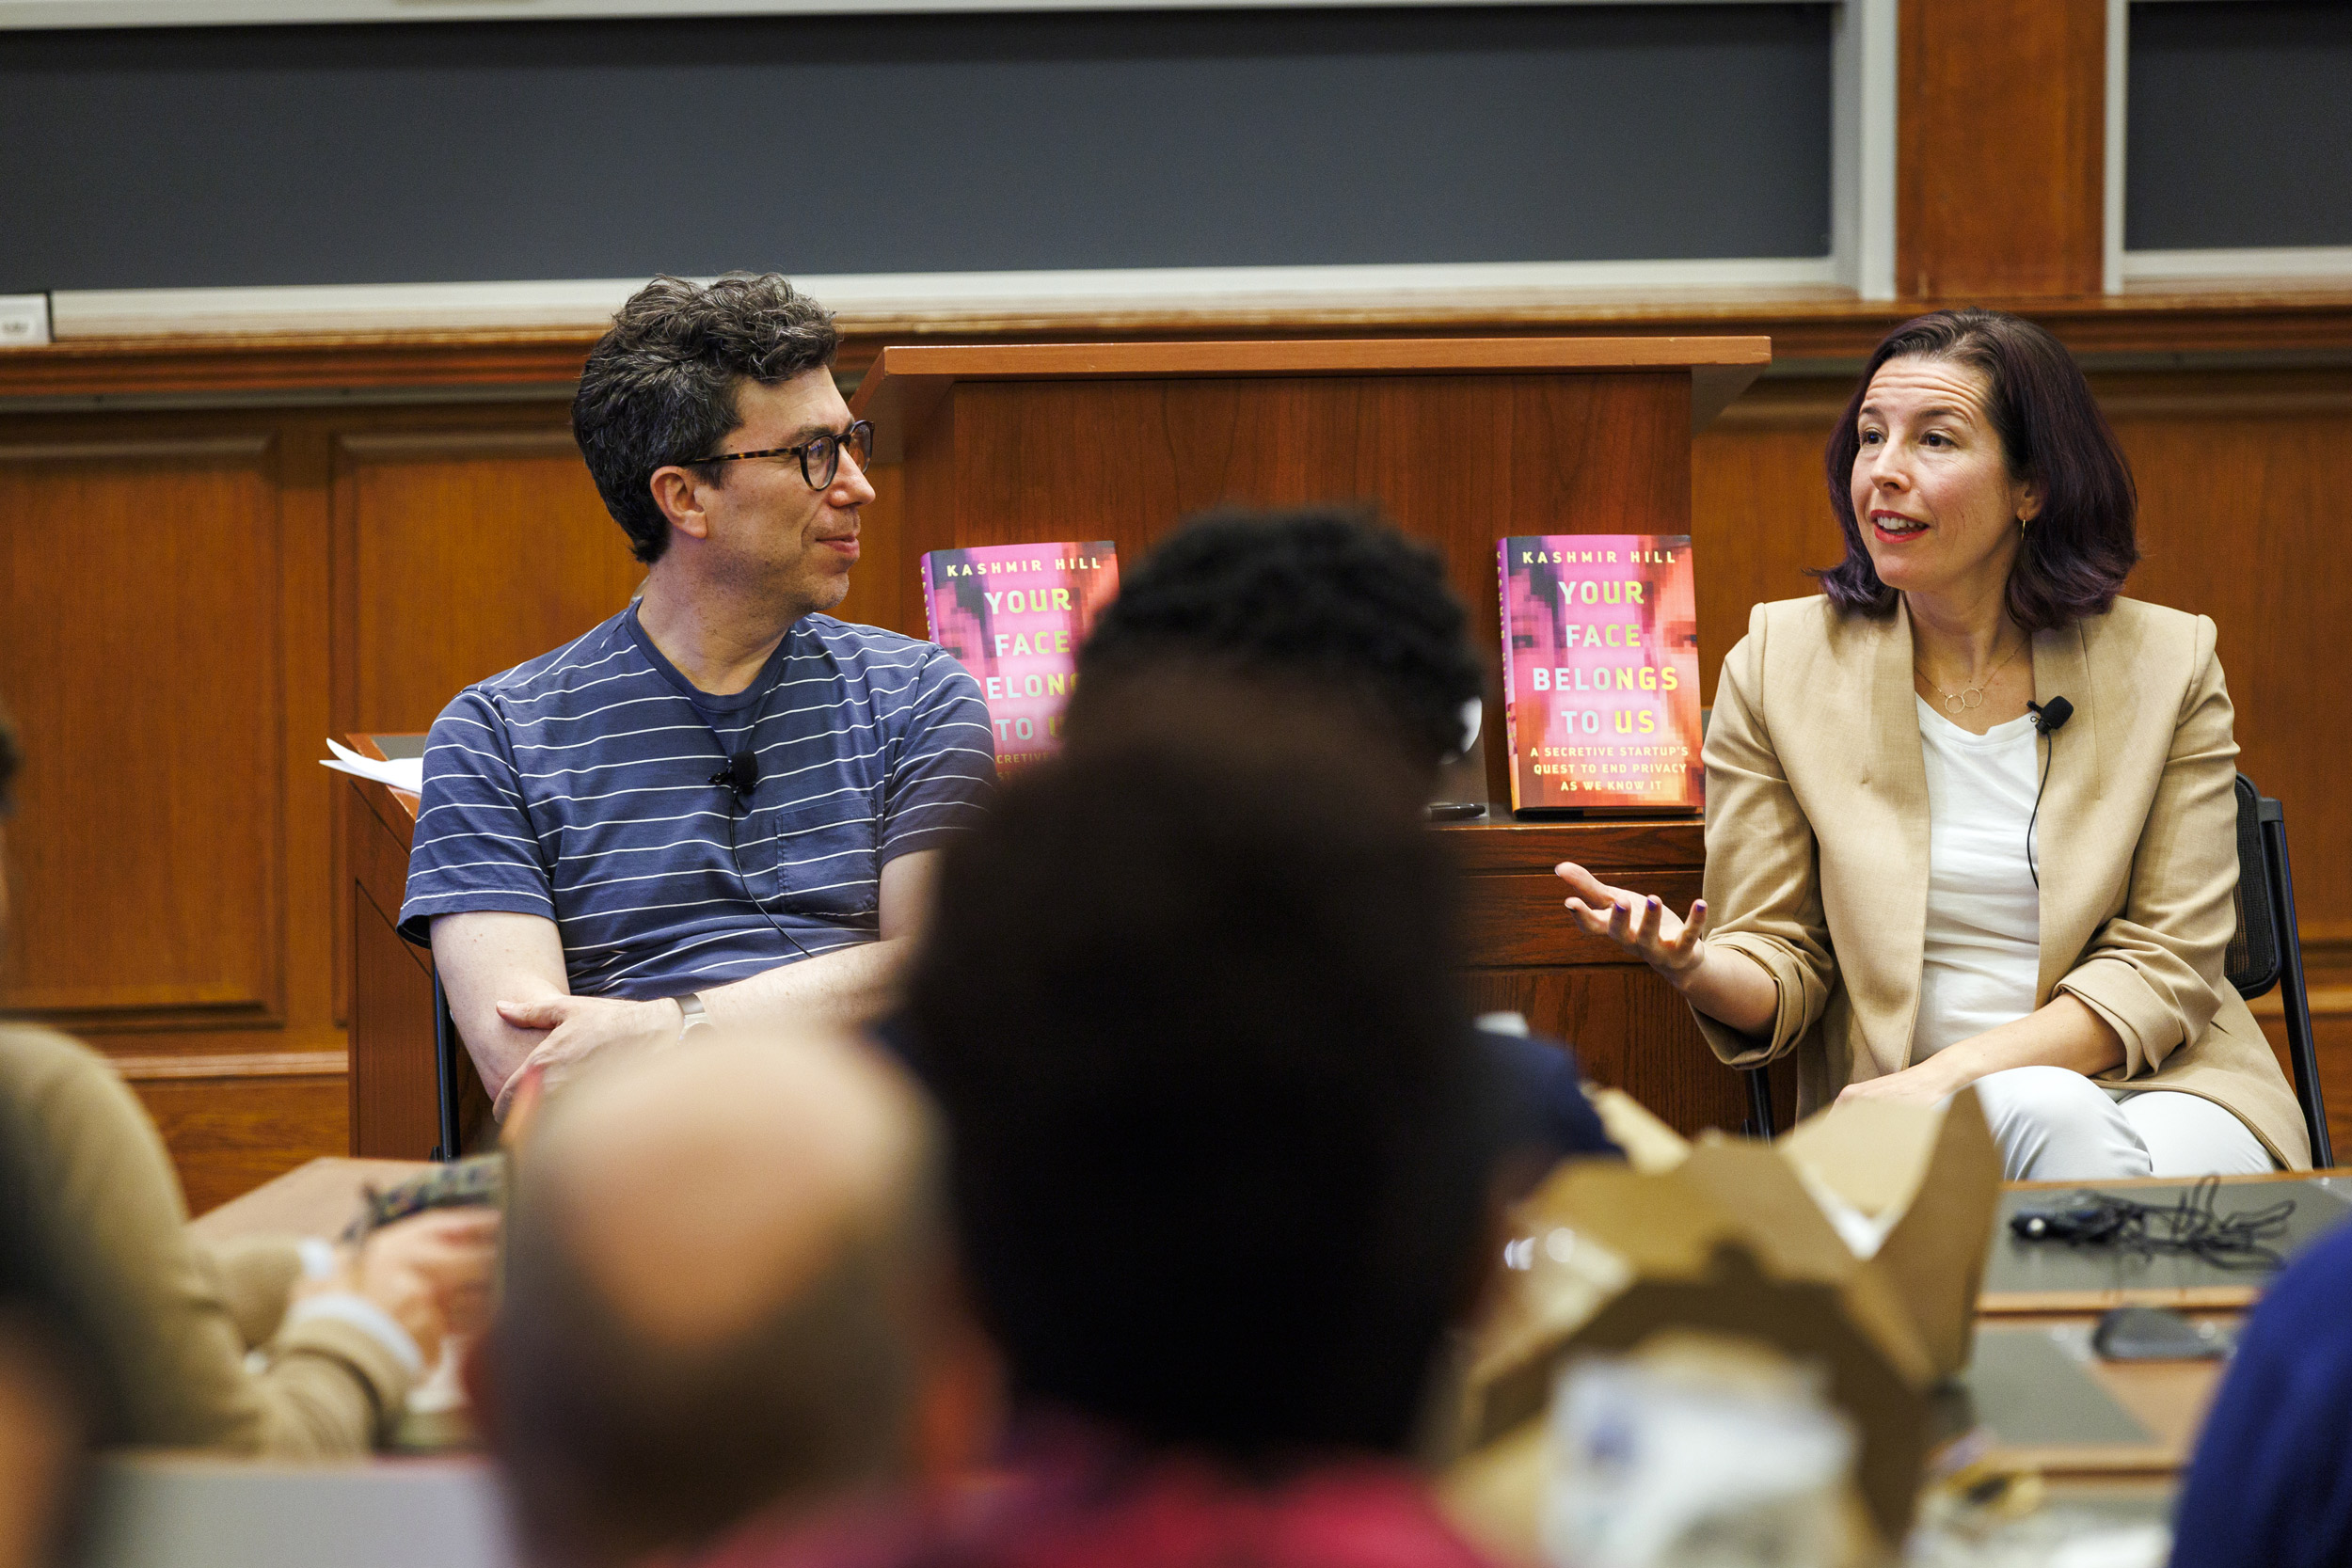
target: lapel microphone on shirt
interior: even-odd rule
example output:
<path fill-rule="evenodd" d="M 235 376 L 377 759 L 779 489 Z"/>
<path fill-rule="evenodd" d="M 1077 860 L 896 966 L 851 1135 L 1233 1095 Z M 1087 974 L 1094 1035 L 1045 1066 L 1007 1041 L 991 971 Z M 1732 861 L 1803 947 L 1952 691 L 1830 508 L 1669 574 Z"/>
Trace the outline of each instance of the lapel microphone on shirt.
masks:
<path fill-rule="evenodd" d="M 758 779 L 758 767 L 755 753 L 748 748 L 729 755 L 726 766 L 712 775 L 708 782 L 730 788 L 739 805 L 747 801 L 756 785 Z"/>
<path fill-rule="evenodd" d="M 2051 743 L 2045 757 L 2032 812 L 2029 817 L 2026 844 L 2029 872 L 2038 890 L 2040 885 L 2034 849 L 2034 832 L 2041 800 L 2045 789 L 2055 748 L 2055 734 L 2072 719 L 2074 710 L 2070 701 L 2062 696 L 2056 696 L 2045 704 L 2027 703 L 2034 729 Z"/>

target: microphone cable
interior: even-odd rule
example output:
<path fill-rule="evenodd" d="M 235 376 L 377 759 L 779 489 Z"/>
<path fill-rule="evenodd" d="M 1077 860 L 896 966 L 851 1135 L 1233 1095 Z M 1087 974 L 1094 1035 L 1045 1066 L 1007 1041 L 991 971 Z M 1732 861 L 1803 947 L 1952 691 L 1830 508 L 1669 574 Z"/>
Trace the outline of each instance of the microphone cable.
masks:
<path fill-rule="evenodd" d="M 2035 836 L 2039 810 L 2054 760 L 2056 733 L 2074 716 L 2073 705 L 2062 695 L 2044 704 L 2027 703 L 2034 729 L 2046 743 L 2040 781 L 2029 819 L 2026 846 L 2027 852 L 2029 874 L 2038 891 L 2040 886 L 2035 851 Z"/>
<path fill-rule="evenodd" d="M 2296 1209 L 2296 1199 L 2281 1199 L 2265 1207 L 2227 1213 L 2217 1211 L 2218 1179 L 2209 1176 L 2194 1182 L 2171 1204 L 2146 1204 L 2116 1193 L 2083 1189 L 2048 1206 L 2022 1209 L 2010 1217 L 2010 1229 L 2022 1242 L 2061 1242 L 2072 1247 L 2106 1246 L 2148 1257 L 2159 1254 L 2194 1256 L 2214 1268 L 2231 1270 L 2278 1269 L 2284 1259 L 2270 1243 L 2282 1238 Z"/>

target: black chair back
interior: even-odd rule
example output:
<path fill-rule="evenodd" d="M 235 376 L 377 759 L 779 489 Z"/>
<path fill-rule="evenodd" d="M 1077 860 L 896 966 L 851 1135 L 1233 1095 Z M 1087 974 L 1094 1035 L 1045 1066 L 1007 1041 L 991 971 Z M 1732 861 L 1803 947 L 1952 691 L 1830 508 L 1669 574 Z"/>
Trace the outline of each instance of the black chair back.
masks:
<path fill-rule="evenodd" d="M 2252 782 L 2240 772 L 2235 780 L 2239 876 L 2234 900 L 2236 925 L 2225 955 L 2225 975 L 2248 1001 L 2282 986 L 2283 1019 L 2291 1067 L 2316 1167 L 2332 1167 L 2332 1149 L 2314 1050 L 2281 804 L 2261 795 Z"/>
<path fill-rule="evenodd" d="M 437 1161 L 454 1161 L 464 1154 L 462 1115 L 467 1073 L 470 1071 L 470 1059 L 456 1027 L 444 988 L 437 973 L 433 980 L 437 1098 L 437 1141 L 430 1157 Z"/>
<path fill-rule="evenodd" d="M 2253 782 L 2241 773 L 2235 775 L 2234 789 L 2237 809 L 2236 838 L 2239 877 L 2233 895 L 2235 927 L 2225 954 L 2225 977 L 2249 1002 L 2276 988 L 2281 968 L 2280 932 L 2276 913 L 2274 893 L 2261 830 L 2261 797 Z"/>

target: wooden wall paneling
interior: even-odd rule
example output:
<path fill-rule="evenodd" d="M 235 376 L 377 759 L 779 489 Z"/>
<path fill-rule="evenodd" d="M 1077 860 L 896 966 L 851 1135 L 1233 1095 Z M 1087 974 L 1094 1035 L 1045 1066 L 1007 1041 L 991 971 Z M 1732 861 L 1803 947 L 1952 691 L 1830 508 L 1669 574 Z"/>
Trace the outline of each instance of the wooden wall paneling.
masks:
<path fill-rule="evenodd" d="M 644 577 L 622 531 L 606 512 L 558 410 L 508 411 L 504 425 L 445 412 L 431 428 L 343 429 L 334 437 L 335 593 L 342 612 L 337 637 L 338 732 L 422 732 L 462 687 L 558 647 L 625 607 Z"/>
<path fill-rule="evenodd" d="M 1574 926 L 1564 908 L 1566 887 L 1548 869 L 1479 877 L 1464 919 L 1470 947 L 1486 962 L 1498 967 L 1606 964 L 1622 959 L 1624 951 L 1606 938 L 1587 936 Z M 1607 867 L 1592 867 L 1603 879 L 1641 895 L 1655 895 L 1678 912 L 1686 911 L 1700 894 L 1700 870 L 1636 871 Z"/>
<path fill-rule="evenodd" d="M 1499 635 L 1494 541 L 1509 533 L 1602 531 L 1685 532 L 1691 520 L 1688 374 L 1203 379 L 1165 382 L 980 382 L 957 384 L 946 400 L 954 438 L 915 442 L 915 471 L 911 481 L 900 581 L 912 582 L 915 558 L 936 547 L 1109 536 L 1132 564 L 1184 515 L 1224 504 L 1276 506 L 1373 500 L 1404 530 L 1440 546 L 1490 663 Z M 1502 752 L 1489 748 L 1489 789 L 1509 798 Z M 1486 721 L 1500 734 L 1499 684 Z"/>
<path fill-rule="evenodd" d="M 1821 454 L 1851 391 L 1851 380 L 1808 378 L 1760 382 L 1694 438 L 1692 459 L 1691 530 L 1696 564 L 1702 703 L 1713 704 L 1722 661 L 1747 631 L 1751 607 L 1759 602 L 1811 595 L 1819 587 L 1804 569 L 1830 566 L 1842 557 L 1843 542 L 1829 508 Z"/>
<path fill-rule="evenodd" d="M 2106 0 L 1903 0 L 1899 14 L 1897 277 L 1899 290 L 1925 302 L 1980 296 L 2095 296 L 2102 286 Z"/>
<path fill-rule="evenodd" d="M 952 539 L 961 477 L 954 464 L 937 455 L 956 450 L 956 406 L 953 399 L 942 398 L 929 409 L 922 425 L 906 433 L 911 441 L 920 436 L 931 459 L 921 463 L 890 465 L 898 480 L 898 505 L 893 516 L 897 542 L 892 589 L 880 601 L 879 608 L 895 612 L 895 618 L 875 623 L 916 636 L 926 636 L 925 590 L 921 578 L 921 555 Z"/>
<path fill-rule="evenodd" d="M 2344 737 L 2352 733 L 2352 687 L 2340 677 L 2345 659 L 2337 637 L 2352 603 L 2352 556 L 2341 539 L 2352 481 L 2352 372 L 2208 373 L 2202 375 L 2101 378 L 2097 388 L 2138 481 L 2143 560 L 2127 589 L 2134 596 L 2212 616 L 2234 708 L 2240 768 L 2285 806 L 2300 921 L 2308 946 L 2339 946 L 2352 935 L 2352 775 L 2345 768 Z"/>
<path fill-rule="evenodd" d="M 1465 876 L 1464 935 L 1473 958 L 1465 981 L 1475 1011 L 1520 1011 L 1537 1035 L 1568 1041 L 1588 1079 L 1624 1089 L 1688 1136 L 1710 1126 L 1737 1130 L 1745 1118 L 1744 1085 L 1705 1045 L 1682 1001 L 1645 966 L 1625 964 L 1621 949 L 1578 931 L 1564 909 L 1565 891 L 1549 868 L 1562 859 L 1576 859 L 1611 882 L 1658 894 L 1683 910 L 1696 895 L 1703 863 L 1702 832 L 1696 823 L 1610 821 L 1440 829 L 1440 838 Z M 1793 1107 L 1793 1087 L 1783 1103 Z"/>
<path fill-rule="evenodd" d="M 324 415 L 307 414 L 282 418 L 277 432 L 281 542 L 278 600 L 285 678 L 279 759 L 286 782 L 280 835 L 284 858 L 282 934 L 288 995 L 284 1042 L 291 1050 L 340 1046 L 344 1006 L 344 912 L 337 896 L 336 776 L 319 766 L 331 722 L 330 673 L 332 653 L 330 436 Z"/>
<path fill-rule="evenodd" d="M 906 503 L 904 475 L 900 464 L 878 464 L 867 472 L 877 499 L 863 509 L 859 532 L 860 557 L 850 575 L 849 594 L 831 613 L 841 620 L 899 629 L 904 612 L 901 600 L 901 532 Z M 914 635 L 924 635 L 922 600 L 913 602 Z M 918 561 L 906 565 L 905 572 L 920 572 Z"/>
<path fill-rule="evenodd" d="M 355 1156 L 429 1159 L 438 1143 L 438 1092 L 430 956 L 399 937 L 396 927 L 407 872 L 409 837 L 384 820 L 383 807 L 405 816 L 381 784 L 339 779 L 349 828 L 347 893 L 353 946 L 349 1085 L 350 1150 Z"/>
<path fill-rule="evenodd" d="M 316 1157 L 345 1154 L 349 1141 L 345 1084 L 341 1052 L 201 1059 L 198 1075 L 172 1070 L 183 1064 L 166 1060 L 158 1072 L 138 1062 L 120 1064 L 172 1154 L 191 1214 L 199 1214 Z"/>
<path fill-rule="evenodd" d="M 2313 986 L 2308 994 L 2312 1014 L 2312 1035 L 2324 1105 L 2335 1156 L 2340 1164 L 2352 1163 L 2352 986 Z M 2291 1085 L 2295 1080 L 2287 1055 L 2282 1006 L 2277 991 L 2254 1001 L 2252 1007 Z"/>
<path fill-rule="evenodd" d="M 11 927 L 8 1004 L 82 1032 L 275 1025 L 284 1019 L 279 832 L 285 703 L 280 638 L 280 517 L 268 432 L 197 433 L 141 421 L 0 445 L 0 515 L 9 520 L 0 565 L 0 661 L 29 754 L 12 838 L 21 908 Z"/>

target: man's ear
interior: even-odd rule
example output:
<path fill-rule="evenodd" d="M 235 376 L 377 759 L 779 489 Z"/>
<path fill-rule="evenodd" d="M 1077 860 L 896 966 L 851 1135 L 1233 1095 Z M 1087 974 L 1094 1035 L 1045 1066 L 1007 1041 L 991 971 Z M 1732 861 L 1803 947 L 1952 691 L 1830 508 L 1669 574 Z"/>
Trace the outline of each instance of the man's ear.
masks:
<path fill-rule="evenodd" d="M 699 499 L 702 487 L 695 475 L 685 467 L 673 465 L 658 468 L 650 478 L 649 486 L 653 499 L 673 528 L 695 539 L 708 539 L 710 531 L 709 522 Z"/>

